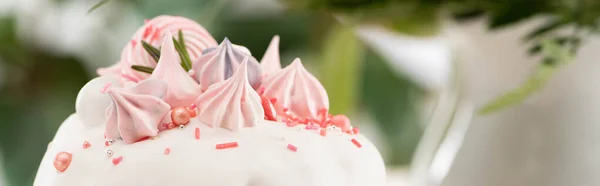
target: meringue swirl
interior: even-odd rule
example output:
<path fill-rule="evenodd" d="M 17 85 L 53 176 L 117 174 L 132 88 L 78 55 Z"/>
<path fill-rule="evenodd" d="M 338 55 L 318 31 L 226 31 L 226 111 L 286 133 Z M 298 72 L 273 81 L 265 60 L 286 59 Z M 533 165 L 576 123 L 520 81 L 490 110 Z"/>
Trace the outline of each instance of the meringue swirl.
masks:
<path fill-rule="evenodd" d="M 278 71 L 281 70 L 280 58 L 279 49 L 279 45 L 280 39 L 278 35 L 275 35 L 272 39 L 266 51 L 261 60 L 260 65 L 261 68 L 263 73 L 263 77 L 265 77 Z"/>
<path fill-rule="evenodd" d="M 249 51 L 240 49 L 240 46 L 234 46 L 226 37 L 224 40 L 217 48 L 206 51 L 204 55 L 194 62 L 192 68 L 196 73 L 195 75 L 196 79 L 200 84 L 202 91 L 207 90 L 211 85 L 225 80 L 232 76 L 235 71 L 237 70 L 244 59 L 248 57 L 247 71 L 249 83 L 254 89 L 259 87 L 261 79 L 261 70 L 257 60 L 249 54 Z"/>
<path fill-rule="evenodd" d="M 196 81 L 181 67 L 181 61 L 175 48 L 171 34 L 167 33 L 161 48 L 161 56 L 158 64 L 156 68 L 152 73 L 151 78 L 155 78 L 163 80 L 168 84 L 166 95 L 164 100 L 173 107 L 184 106 L 188 106 L 201 94 L 200 87 Z"/>
<path fill-rule="evenodd" d="M 156 62 L 143 47 L 141 42 L 144 41 L 157 48 L 161 45 L 163 39 L 167 34 L 176 35 L 181 30 L 185 39 L 186 48 L 192 61 L 196 60 L 202 55 L 202 51 L 208 48 L 216 46 L 217 43 L 211 35 L 201 25 L 190 19 L 182 17 L 176 16 L 161 15 L 149 20 L 140 28 L 136 32 L 132 37 L 131 41 L 127 43 L 122 52 L 120 61 L 111 67 L 98 69 L 98 74 L 102 76 L 109 75 L 116 75 L 121 77 L 128 81 L 138 82 L 148 77 L 148 74 L 136 71 L 129 68 L 133 65 L 138 65 L 150 67 L 156 67 Z"/>
<path fill-rule="evenodd" d="M 121 138 L 125 143 L 130 144 L 135 142 L 145 137 L 158 135 L 158 126 L 164 116 L 170 111 L 170 106 L 161 99 L 161 97 L 167 89 L 167 85 L 164 81 L 152 79 L 147 79 L 132 87 L 128 88 L 113 88 L 108 93 L 112 101 L 111 105 L 106 110 L 106 134 L 109 139 L 114 139 Z"/>
<path fill-rule="evenodd" d="M 299 58 L 296 58 L 290 65 L 268 77 L 262 82 L 261 90 L 263 90 L 262 95 L 270 99 L 275 99 L 273 105 L 276 111 L 279 116 L 286 116 L 316 119 L 319 117 L 319 112 L 325 110 L 326 112 L 329 108 L 329 102 L 327 94 L 322 84 L 311 74 L 303 66 Z"/>
<path fill-rule="evenodd" d="M 202 94 L 195 102 L 199 111 L 197 118 L 201 121 L 213 127 L 220 127 L 228 129 L 232 131 L 238 131 L 244 127 L 252 127 L 264 119 L 264 112 L 261 103 L 261 99 L 257 93 L 252 88 L 248 80 L 248 65 L 249 57 L 246 57 L 232 77 L 222 82 L 210 86 L 207 91 Z"/>

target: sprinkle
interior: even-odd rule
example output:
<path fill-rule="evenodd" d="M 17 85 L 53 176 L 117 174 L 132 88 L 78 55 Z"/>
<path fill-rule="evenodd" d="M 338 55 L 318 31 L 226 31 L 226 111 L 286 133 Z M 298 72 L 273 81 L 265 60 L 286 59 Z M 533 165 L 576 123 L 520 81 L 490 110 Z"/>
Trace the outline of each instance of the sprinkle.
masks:
<path fill-rule="evenodd" d="M 122 160 L 124 158 L 121 156 L 117 157 L 112 159 L 112 163 L 115 165 L 119 164 Z"/>
<path fill-rule="evenodd" d="M 109 142 L 107 141 L 105 141 L 105 146 L 109 146 Z"/>
<path fill-rule="evenodd" d="M 149 36 L 153 29 L 153 26 L 152 25 L 148 25 L 144 31 L 143 36 L 143 38 L 147 38 Z"/>
<path fill-rule="evenodd" d="M 277 99 L 275 98 L 271 98 L 270 101 L 272 103 L 276 103 L 277 101 Z"/>
<path fill-rule="evenodd" d="M 84 149 L 86 149 L 90 147 L 91 145 L 88 141 L 84 141 L 83 146 Z"/>
<path fill-rule="evenodd" d="M 53 162 L 54 167 L 60 172 L 64 172 L 69 166 L 71 162 L 72 156 L 70 153 L 66 152 L 62 151 L 64 152 L 59 152 L 55 157 L 54 161 Z"/>
<path fill-rule="evenodd" d="M 297 147 L 290 143 L 290 144 L 287 145 L 287 149 L 291 150 L 289 151 L 297 152 Z"/>
<path fill-rule="evenodd" d="M 112 157 L 113 153 L 113 151 L 112 150 L 108 150 L 107 149 L 106 154 L 108 157 Z"/>
<path fill-rule="evenodd" d="M 322 128 L 320 131 L 320 135 L 324 137 L 327 135 L 327 132 L 325 128 Z"/>
<path fill-rule="evenodd" d="M 131 40 L 130 42 L 133 48 L 134 47 L 135 47 L 137 43 L 135 40 Z"/>
<path fill-rule="evenodd" d="M 287 108 L 283 108 L 283 112 L 288 112 L 289 110 L 289 108 L 285 107 Z"/>
<path fill-rule="evenodd" d="M 165 148 L 164 153 L 165 155 L 169 155 L 170 153 L 170 148 Z"/>
<path fill-rule="evenodd" d="M 222 149 L 233 148 L 238 147 L 238 143 L 236 142 L 230 142 L 228 143 L 224 143 L 218 144 L 216 145 L 216 149 L 220 150 Z"/>
<path fill-rule="evenodd" d="M 354 134 L 358 134 L 359 132 L 359 128 L 357 127 L 353 127 L 352 130 Z"/>
<path fill-rule="evenodd" d="M 136 140 L 136 144 L 138 142 L 144 141 L 150 139 L 150 138 L 151 137 L 147 136 L 145 137 L 144 137 L 140 139 L 137 141 Z"/>
<path fill-rule="evenodd" d="M 108 90 L 112 84 L 110 83 L 112 82 L 110 82 L 106 83 L 101 89 L 100 92 L 103 93 L 110 93 L 110 91 Z"/>
<path fill-rule="evenodd" d="M 307 130 L 318 130 L 320 127 L 316 125 L 308 125 L 304 128 Z"/>
<path fill-rule="evenodd" d="M 363 146 L 359 143 L 361 142 L 359 142 L 355 139 L 353 138 L 351 141 L 353 144 L 359 148 L 360 148 Z"/>
<path fill-rule="evenodd" d="M 188 109 L 193 109 L 197 108 L 197 105 L 194 103 L 192 103 Z"/>
<path fill-rule="evenodd" d="M 200 130 L 197 126 L 195 129 L 195 139 L 199 140 L 200 138 Z"/>

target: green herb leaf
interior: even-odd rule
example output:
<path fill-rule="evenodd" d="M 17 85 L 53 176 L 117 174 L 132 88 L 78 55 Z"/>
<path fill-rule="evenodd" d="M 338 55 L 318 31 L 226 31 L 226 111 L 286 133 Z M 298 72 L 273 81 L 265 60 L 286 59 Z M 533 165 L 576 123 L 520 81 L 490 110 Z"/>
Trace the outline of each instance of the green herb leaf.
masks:
<path fill-rule="evenodd" d="M 154 68 L 143 66 L 137 65 L 133 65 L 130 67 L 134 70 L 147 73 L 150 74 L 152 74 L 154 69 Z"/>
<path fill-rule="evenodd" d="M 554 19 L 550 20 L 543 25 L 537 28 L 524 37 L 524 41 L 525 39 L 526 41 L 534 39 L 547 33 L 555 30 L 569 23 L 568 21 L 562 20 L 561 20 Z"/>
<path fill-rule="evenodd" d="M 102 0 L 92 6 L 88 11 L 87 14 L 91 13 L 92 12 L 102 6 L 109 2 L 111 0 Z"/>
<path fill-rule="evenodd" d="M 520 103 L 527 99 L 532 94 L 543 88 L 547 82 L 558 69 L 571 61 L 573 57 L 573 53 L 564 45 L 562 45 L 556 40 L 544 40 L 541 45 L 541 51 L 545 58 L 543 63 L 541 63 L 532 76 L 530 76 L 528 80 L 517 88 L 495 99 L 480 109 L 478 114 L 484 115 L 492 113 L 513 105 Z"/>
<path fill-rule="evenodd" d="M 172 39 L 174 43 L 176 49 L 180 57 L 181 61 L 181 65 L 187 73 L 191 68 L 191 61 L 187 55 L 187 52 L 185 46 L 181 44 L 178 40 L 173 37 Z"/>
<path fill-rule="evenodd" d="M 179 29 L 178 33 L 179 39 L 179 44 L 182 50 L 180 51 L 183 53 L 183 57 L 186 59 L 181 61 L 183 62 L 181 63 L 187 63 L 184 65 L 189 69 L 191 69 L 192 63 L 191 65 L 191 60 L 189 56 L 189 54 L 186 48 L 184 36 L 181 29 L 180 31 Z"/>
<path fill-rule="evenodd" d="M 141 41 L 142 43 L 143 48 L 149 53 L 154 60 L 158 63 L 160 56 L 160 50 L 154 47 L 148 43 L 144 41 Z"/>

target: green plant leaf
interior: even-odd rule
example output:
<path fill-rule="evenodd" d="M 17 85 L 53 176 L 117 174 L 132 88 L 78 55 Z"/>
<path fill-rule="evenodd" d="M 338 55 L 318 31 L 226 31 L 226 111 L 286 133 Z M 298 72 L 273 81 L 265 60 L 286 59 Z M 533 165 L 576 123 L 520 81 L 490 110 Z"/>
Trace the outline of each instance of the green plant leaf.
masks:
<path fill-rule="evenodd" d="M 180 49 L 180 51 L 178 50 L 179 53 L 182 60 L 182 65 L 186 71 L 188 71 L 192 68 L 191 59 L 189 56 L 189 52 L 188 54 L 185 43 L 184 36 L 181 29 L 178 32 L 179 40 L 178 44 Z"/>
<path fill-rule="evenodd" d="M 508 107 L 522 102 L 531 96 L 530 95 L 540 90 L 545 86 L 547 82 L 558 69 L 568 63 L 572 60 L 572 53 L 568 48 L 561 44 L 556 40 L 543 40 L 541 47 L 541 51 L 545 58 L 544 62 L 540 64 L 534 73 L 529 77 L 527 81 L 522 84 L 517 88 L 493 100 L 484 106 L 478 111 L 480 115 L 490 114 Z"/>
<path fill-rule="evenodd" d="M 134 70 L 150 74 L 154 73 L 153 72 L 154 68 L 143 66 L 137 65 L 133 65 L 130 67 Z"/>
<path fill-rule="evenodd" d="M 89 14 L 90 13 L 104 5 L 108 3 L 111 0 L 102 0 L 92 6 L 88 11 L 87 13 Z"/>
<path fill-rule="evenodd" d="M 524 37 L 525 42 L 526 41 L 534 39 L 547 33 L 555 30 L 569 23 L 569 21 L 554 19 L 552 19 L 548 21 L 543 25 L 539 27 L 532 31 Z"/>
<path fill-rule="evenodd" d="M 322 55 L 322 62 L 320 74 L 320 79 L 330 96 L 330 109 L 331 113 L 349 113 L 356 105 L 361 66 L 363 59 L 364 48 L 354 33 L 353 27 L 340 25 L 335 25 L 331 30 L 325 42 L 324 49 Z"/>
<path fill-rule="evenodd" d="M 154 60 L 158 63 L 160 56 L 160 50 L 154 47 L 148 43 L 144 41 L 141 41 L 142 43 L 143 48 L 147 51 Z"/>

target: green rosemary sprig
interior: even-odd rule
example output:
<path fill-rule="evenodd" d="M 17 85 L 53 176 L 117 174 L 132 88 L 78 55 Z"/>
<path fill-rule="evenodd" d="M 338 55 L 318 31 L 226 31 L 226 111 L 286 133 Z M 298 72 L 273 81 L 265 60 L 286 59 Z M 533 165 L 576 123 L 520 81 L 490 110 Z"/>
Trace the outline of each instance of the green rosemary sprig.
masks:
<path fill-rule="evenodd" d="M 92 12 L 102 6 L 109 2 L 111 0 L 102 0 L 92 6 L 88 11 L 87 14 L 91 13 Z"/>
<path fill-rule="evenodd" d="M 137 65 L 133 65 L 130 67 L 134 70 L 150 74 L 152 74 L 154 70 L 154 68 L 143 66 Z"/>
<path fill-rule="evenodd" d="M 181 64 L 183 68 L 184 68 L 186 72 L 190 70 L 191 70 L 191 60 L 185 46 L 185 44 L 182 32 L 180 29 L 178 33 L 179 37 L 179 41 L 173 37 L 173 41 L 176 49 L 179 54 L 181 60 Z"/>
<path fill-rule="evenodd" d="M 145 50 L 149 53 L 154 60 L 158 63 L 160 56 L 160 50 L 154 47 L 148 43 L 142 40 L 142 45 Z"/>

